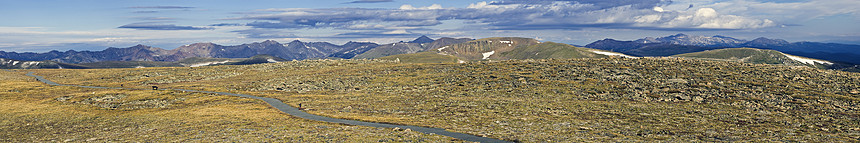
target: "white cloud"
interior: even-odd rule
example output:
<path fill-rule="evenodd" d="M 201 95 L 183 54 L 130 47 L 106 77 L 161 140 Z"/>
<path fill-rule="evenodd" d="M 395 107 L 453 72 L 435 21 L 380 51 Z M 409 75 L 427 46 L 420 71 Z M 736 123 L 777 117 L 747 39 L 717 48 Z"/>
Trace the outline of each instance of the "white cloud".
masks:
<path fill-rule="evenodd" d="M 829 16 L 844 14 L 852 15 L 856 17 L 860 18 L 860 8 L 856 8 L 860 5 L 860 0 L 813 0 L 798 2 L 786 2 L 782 3 L 770 2 L 763 2 L 751 0 L 732 0 L 700 5 L 703 7 L 710 7 L 718 10 L 723 13 L 756 17 L 766 17 L 769 19 L 776 19 L 782 21 L 788 21 L 809 20 Z"/>
<path fill-rule="evenodd" d="M 430 10 L 443 9 L 443 7 L 441 5 L 437 4 L 432 4 L 431 6 L 423 7 L 415 7 L 411 5 L 403 5 L 398 9 L 403 10 Z"/>
<path fill-rule="evenodd" d="M 83 50 L 101 50 L 108 47 L 125 47 L 140 44 L 144 44 L 157 46 L 172 45 L 181 45 L 190 43 L 218 41 L 224 39 L 235 39 L 240 36 L 231 31 L 250 28 L 245 26 L 225 26 L 219 27 L 214 30 L 184 31 L 159 31 L 143 30 L 121 29 L 115 28 L 85 31 L 55 31 L 44 28 L 30 27 L 0 27 L 0 38 L 2 42 L 8 44 L 0 45 L 0 51 L 35 52 L 44 52 L 52 50 L 66 50 L 70 49 Z M 236 43 L 251 42 L 249 41 L 236 41 Z M 160 47 L 169 49 L 177 47 L 170 46 L 168 47 Z"/>
<path fill-rule="evenodd" d="M 671 20 L 665 23 L 661 23 L 667 28 L 680 27 L 702 28 L 719 29 L 749 29 L 776 26 L 774 22 L 768 19 L 754 19 L 733 15 L 722 15 L 712 8 L 701 8 L 694 11 L 692 10 L 681 12 Z"/>
<path fill-rule="evenodd" d="M 411 34 L 411 32 L 409 32 L 404 29 L 400 29 L 400 30 L 389 31 L 387 32 L 383 32 L 383 34 Z"/>
<path fill-rule="evenodd" d="M 659 7 L 654 7 L 653 10 L 659 12 L 664 12 L 665 10 L 663 8 Z"/>

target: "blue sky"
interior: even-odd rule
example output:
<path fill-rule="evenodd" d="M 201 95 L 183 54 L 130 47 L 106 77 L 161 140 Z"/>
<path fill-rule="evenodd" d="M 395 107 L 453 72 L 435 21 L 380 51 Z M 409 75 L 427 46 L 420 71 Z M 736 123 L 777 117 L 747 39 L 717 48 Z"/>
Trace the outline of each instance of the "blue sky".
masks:
<path fill-rule="evenodd" d="M 190 43 L 209 42 L 225 45 L 232 45 L 269 40 L 288 42 L 294 40 L 311 41 L 325 41 L 340 44 L 350 41 L 366 41 L 384 43 L 410 40 L 422 35 L 427 35 L 433 38 L 448 37 L 463 37 L 476 38 L 510 36 L 534 38 L 541 40 L 583 45 L 605 38 L 632 40 L 645 37 L 658 37 L 681 33 L 706 36 L 721 35 L 745 39 L 764 37 L 784 39 L 791 41 L 809 41 L 860 44 L 860 12 L 858 0 L 613 0 L 508 0 L 504 1 L 452 0 L 323 0 L 307 1 L 285 0 L 56 0 L 0 0 L 0 51 L 43 52 L 54 50 L 100 50 L 110 47 L 126 47 L 141 44 L 170 49 Z"/>

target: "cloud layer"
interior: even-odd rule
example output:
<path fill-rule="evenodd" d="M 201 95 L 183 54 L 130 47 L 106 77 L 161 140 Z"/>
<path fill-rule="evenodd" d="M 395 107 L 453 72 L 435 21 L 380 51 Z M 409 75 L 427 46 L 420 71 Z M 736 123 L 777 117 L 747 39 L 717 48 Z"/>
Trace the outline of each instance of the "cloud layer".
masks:
<path fill-rule="evenodd" d="M 393 2 L 393 0 L 356 0 L 358 1 L 347 2 L 350 3 L 376 3 L 389 2 Z"/>
<path fill-rule="evenodd" d="M 179 26 L 171 24 L 164 24 L 149 22 L 144 22 L 142 23 L 135 23 L 124 25 L 117 28 L 121 28 L 133 29 L 142 30 L 211 30 L 214 28 L 205 27 L 185 26 Z"/>
<path fill-rule="evenodd" d="M 231 20 L 253 20 L 245 25 L 261 29 L 301 29 L 330 28 L 348 30 L 366 30 L 360 33 L 370 33 L 376 30 L 378 35 L 384 32 L 415 30 L 439 25 L 448 20 L 463 20 L 479 25 L 470 29 L 499 30 L 537 30 L 599 28 L 612 29 L 708 30 L 752 29 L 776 26 L 776 22 L 766 19 L 758 19 L 734 15 L 722 14 L 712 8 L 702 8 L 679 11 L 664 10 L 660 7 L 673 3 L 667 0 L 618 0 L 614 1 L 598 0 L 515 0 L 500 2 L 484 2 L 474 3 L 465 8 L 446 8 L 439 5 L 420 7 L 409 5 L 404 5 L 396 9 L 338 8 L 314 9 L 299 8 L 283 9 L 268 9 L 263 13 L 234 18 Z"/>

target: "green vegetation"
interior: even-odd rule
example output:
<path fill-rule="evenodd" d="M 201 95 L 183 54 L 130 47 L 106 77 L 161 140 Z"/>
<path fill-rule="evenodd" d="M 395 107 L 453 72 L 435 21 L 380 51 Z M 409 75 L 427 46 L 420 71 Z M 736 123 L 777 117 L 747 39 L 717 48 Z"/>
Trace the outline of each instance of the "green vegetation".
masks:
<path fill-rule="evenodd" d="M 156 67 L 190 67 L 214 65 L 245 65 L 265 63 L 290 61 L 284 59 L 268 55 L 257 55 L 249 58 L 207 58 L 197 57 L 187 58 L 179 61 L 173 62 L 145 61 L 111 61 L 88 63 L 75 64 L 61 63 L 53 61 L 41 61 L 35 62 L 21 61 L 15 62 L 20 64 L 14 65 L 10 64 L 9 60 L 0 58 L 0 69 L 93 69 L 116 68 L 133 68 Z"/>
<path fill-rule="evenodd" d="M 128 90 L 93 89 L 59 86 L 49 86 L 25 76 L 23 72 L 10 72 L 2 70 L 0 74 L 0 107 L 0 142 L 162 142 L 404 142 L 447 141 L 451 139 L 443 136 L 425 134 L 409 131 L 395 131 L 390 129 L 350 126 L 310 121 L 289 116 L 271 108 L 264 102 L 257 100 L 212 94 L 188 93 L 176 91 Z M 58 71 L 77 72 L 77 70 L 54 70 Z"/>
<path fill-rule="evenodd" d="M 504 53 L 512 50 L 517 48 L 521 48 L 533 45 L 540 43 L 540 42 L 534 39 L 529 38 L 509 37 L 495 37 L 493 38 L 487 38 L 475 40 L 464 43 L 455 44 L 446 46 L 436 51 L 430 51 L 433 52 L 437 52 L 457 57 L 465 61 L 472 61 L 485 60 L 484 54 L 490 52 L 495 53 L 491 55 L 485 59 L 501 60 L 508 59 L 504 57 L 500 57 L 496 54 Z"/>
<path fill-rule="evenodd" d="M 458 62 L 458 58 L 453 56 L 440 54 L 435 52 L 419 52 L 419 53 L 395 55 L 378 58 L 378 59 L 385 60 L 399 60 L 400 62 L 413 63 L 456 63 Z"/>
<path fill-rule="evenodd" d="M 517 48 L 507 52 L 501 54 L 502 57 L 506 57 L 510 59 L 551 59 L 549 58 L 558 59 L 585 58 L 604 58 L 609 56 L 597 54 L 591 51 L 595 49 L 581 48 L 566 44 L 549 42 L 546 42 L 522 48 Z"/>
<path fill-rule="evenodd" d="M 183 67 L 184 65 L 180 63 L 176 62 L 165 62 L 145 61 L 107 61 L 103 62 L 87 63 L 78 64 L 88 68 L 129 68 L 150 67 Z"/>
<path fill-rule="evenodd" d="M 712 50 L 700 52 L 690 53 L 675 55 L 672 57 L 683 57 L 700 58 L 716 60 L 720 60 L 735 61 L 751 63 L 762 64 L 773 64 L 796 65 L 805 65 L 805 64 L 795 61 L 789 58 L 782 53 L 778 51 L 757 49 L 751 48 L 731 48 L 727 49 L 722 49 Z"/>
<path fill-rule="evenodd" d="M 383 45 L 381 45 L 366 52 L 355 56 L 354 59 L 371 59 L 388 56 L 394 55 L 414 53 L 425 50 L 424 49 L 423 45 L 418 43 L 404 43 L 400 42 L 402 43 L 398 43 Z"/>
<path fill-rule="evenodd" d="M 461 64 L 424 64 L 402 63 L 386 60 L 316 60 L 237 66 L 215 66 L 195 68 L 158 68 L 90 70 L 37 70 L 37 74 L 61 83 L 117 87 L 122 84 L 127 87 L 143 88 L 154 85 L 164 88 L 175 88 L 239 93 L 277 98 L 295 106 L 301 104 L 308 113 L 339 118 L 433 127 L 513 141 L 534 142 L 692 142 L 729 141 L 754 142 L 857 142 L 860 132 L 860 74 L 811 68 L 675 58 L 585 58 L 587 59 L 517 60 L 472 62 Z M 79 97 L 68 101 L 82 101 L 93 97 Z M 158 98 L 165 103 L 178 98 Z M 230 99 L 220 104 L 239 104 Z M 273 109 L 261 109 L 257 112 L 274 112 Z M 238 116 L 249 116 L 255 114 L 242 112 Z M 228 108 L 246 107 L 242 104 Z"/>

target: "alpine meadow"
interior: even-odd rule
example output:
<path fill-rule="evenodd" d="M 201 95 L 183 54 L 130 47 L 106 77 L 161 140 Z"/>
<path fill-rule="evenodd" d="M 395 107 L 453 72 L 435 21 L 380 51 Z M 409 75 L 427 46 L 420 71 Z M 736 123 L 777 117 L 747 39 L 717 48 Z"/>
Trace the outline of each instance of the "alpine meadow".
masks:
<path fill-rule="evenodd" d="M 860 12 L 857 0 L 732 0 L 696 1 L 645 0 L 637 1 L 614 0 L 406 1 L 399 0 L 247 1 L 172 1 L 164 0 L 123 2 L 98 0 L 69 2 L 0 1 L 0 18 L 10 20 L 0 24 L 0 142 L 490 142 L 860 142 L 860 26 Z"/>

